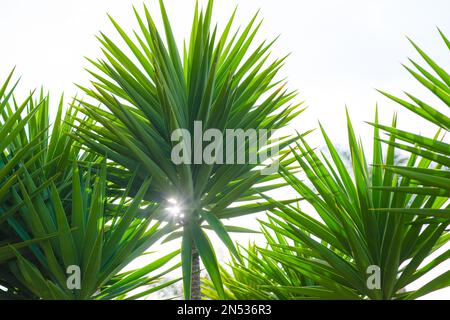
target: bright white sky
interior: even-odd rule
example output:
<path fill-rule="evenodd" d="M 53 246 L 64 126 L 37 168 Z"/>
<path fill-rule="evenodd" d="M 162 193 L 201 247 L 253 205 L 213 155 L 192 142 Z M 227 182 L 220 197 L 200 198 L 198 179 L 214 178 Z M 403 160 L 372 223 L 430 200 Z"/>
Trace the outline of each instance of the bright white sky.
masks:
<path fill-rule="evenodd" d="M 448 53 L 436 30 L 437 25 L 450 37 L 450 0 L 421 1 L 417 0 L 318 0 L 314 1 L 274 0 L 216 0 L 215 20 L 223 23 L 239 2 L 237 24 L 245 24 L 256 10 L 260 9 L 264 22 L 261 34 L 265 39 L 281 35 L 273 51 L 276 56 L 292 53 L 281 73 L 287 77 L 291 88 L 299 89 L 300 97 L 309 107 L 308 111 L 293 124 L 298 131 L 315 127 L 318 117 L 337 142 L 346 143 L 344 105 L 348 106 L 355 126 L 365 142 L 370 142 L 371 128 L 362 121 L 372 120 L 375 103 L 379 103 L 382 122 L 388 122 L 394 110 L 400 110 L 399 127 L 432 135 L 434 130 L 419 119 L 400 109 L 376 92 L 374 87 L 398 94 L 404 90 L 417 93 L 420 97 L 429 96 L 402 67 L 400 63 L 407 63 L 407 57 L 418 57 L 404 36 L 410 36 L 437 61 L 448 69 L 450 63 Z M 86 84 L 89 77 L 83 69 L 88 65 L 83 56 L 94 58 L 100 56 L 95 35 L 101 30 L 110 35 L 113 30 L 106 16 L 107 11 L 127 30 L 135 26 L 131 3 L 140 8 L 142 1 L 106 0 L 42 0 L 38 1 L 12 0 L 0 0 L 0 32 L 2 43 L 0 54 L 0 79 L 4 79 L 11 68 L 16 65 L 18 74 L 23 75 L 20 89 L 23 93 L 42 85 L 58 96 L 63 90 L 68 97 L 76 93 L 75 83 Z M 189 32 L 194 4 L 194 0 L 167 0 L 166 5 L 176 33 L 181 41 Z M 450 298 L 450 289 L 433 294 L 430 298 Z M 157 1 L 145 1 L 157 16 Z"/>

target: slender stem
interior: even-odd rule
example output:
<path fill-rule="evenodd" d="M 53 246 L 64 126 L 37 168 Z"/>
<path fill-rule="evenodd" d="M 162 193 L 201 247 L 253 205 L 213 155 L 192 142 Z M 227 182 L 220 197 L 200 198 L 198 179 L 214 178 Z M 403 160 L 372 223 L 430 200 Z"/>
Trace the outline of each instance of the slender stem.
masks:
<path fill-rule="evenodd" d="M 192 270 L 191 281 L 191 300 L 201 300 L 201 290 L 200 269 L 200 259 L 198 251 L 194 242 L 192 244 L 192 260 L 191 258 L 192 263 L 191 270 Z"/>

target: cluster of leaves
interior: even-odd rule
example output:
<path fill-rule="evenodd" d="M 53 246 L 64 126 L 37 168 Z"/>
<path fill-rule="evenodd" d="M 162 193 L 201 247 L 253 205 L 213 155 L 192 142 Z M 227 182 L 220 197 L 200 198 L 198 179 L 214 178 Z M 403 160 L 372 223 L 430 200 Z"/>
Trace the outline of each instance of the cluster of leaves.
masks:
<path fill-rule="evenodd" d="M 391 142 L 384 157 L 377 127 L 375 128 L 372 167 L 368 165 L 361 143 L 357 141 L 350 120 L 348 120 L 348 129 L 352 168 L 348 169 L 323 128 L 322 133 L 330 156 L 319 155 L 301 138 L 297 144 L 297 150 L 292 150 L 308 181 L 309 185 L 284 168 L 279 172 L 302 199 L 315 209 L 317 218 L 308 214 L 299 206 L 281 204 L 274 199 L 268 198 L 277 207 L 271 211 L 268 221 L 261 221 L 266 239 L 270 248 L 250 248 L 242 259 L 247 262 L 233 261 L 232 268 L 234 277 L 228 278 L 227 286 L 236 297 L 257 298 L 265 296 L 280 299 L 412 299 L 449 285 L 450 273 L 445 273 L 413 291 L 401 290 L 449 259 L 450 254 L 448 250 L 430 261 L 424 261 L 433 253 L 449 242 L 450 235 L 446 230 L 450 220 L 438 221 L 416 215 L 398 214 L 403 210 L 438 210 L 445 206 L 448 198 L 444 197 L 398 193 L 391 194 L 385 190 L 397 186 L 401 188 L 416 188 L 416 184 L 408 178 L 393 174 L 388 168 L 394 165 L 395 138 L 391 137 Z M 412 154 L 407 162 L 407 168 L 413 167 L 421 169 L 428 169 L 432 162 Z M 374 288 L 368 283 L 371 266 L 380 270 L 381 282 L 379 288 Z M 248 286 L 242 286 L 244 276 L 249 280 Z"/>
<path fill-rule="evenodd" d="M 157 209 L 155 205 L 147 204 L 144 216 L 139 208 L 146 204 L 142 199 L 150 183 L 149 177 L 132 200 L 128 197 L 129 189 L 123 189 L 121 197 L 108 195 L 105 162 L 90 152 L 83 152 L 79 144 L 71 137 L 77 112 L 74 104 L 63 116 L 63 98 L 59 104 L 56 118 L 50 130 L 49 115 L 49 96 L 40 95 L 36 100 L 32 92 L 22 104 L 17 104 L 13 94 L 17 83 L 8 91 L 8 86 L 12 76 L 12 72 L 0 91 L 0 104 L 2 121 L 1 164 L 0 233 L 1 237 L 0 258 L 0 284 L 4 289 L 0 291 L 1 298 L 16 299 L 111 299 L 123 296 L 137 288 L 153 284 L 178 265 L 160 272 L 156 275 L 149 274 L 169 262 L 178 252 L 172 253 L 153 262 L 144 268 L 130 272 L 120 273 L 123 268 L 146 251 L 149 246 L 166 233 L 160 223 L 154 223 L 153 216 Z M 81 288 L 69 289 L 67 271 L 71 265 L 80 268 Z M 158 288 L 147 289 L 130 296 L 136 298 L 150 293 Z"/>
<path fill-rule="evenodd" d="M 374 124 L 373 157 L 370 163 L 366 159 L 362 144 L 356 137 L 349 119 L 348 124 L 349 149 L 351 156 L 351 170 L 347 169 L 344 161 L 321 126 L 328 153 L 320 155 L 311 148 L 303 138 L 299 138 L 296 150 L 291 149 L 306 178 L 306 183 L 284 167 L 280 169 L 280 174 L 302 199 L 315 209 L 316 218 L 306 213 L 298 206 L 280 203 L 273 199 L 267 199 L 277 207 L 270 211 L 268 221 L 261 222 L 269 248 L 250 246 L 239 260 L 235 259 L 230 263 L 231 271 L 223 270 L 224 277 L 229 298 L 257 299 L 261 298 L 282 299 L 416 299 L 434 291 L 450 286 L 450 270 L 430 279 L 429 273 L 449 262 L 450 256 L 448 227 L 450 223 L 449 195 L 450 175 L 448 168 L 450 159 L 450 145 L 440 139 L 439 131 L 433 139 L 396 129 L 396 118 L 390 126 L 379 125 L 377 115 Z M 450 76 L 418 47 L 412 43 L 437 76 L 412 61 L 420 74 L 407 67 L 409 72 L 448 106 L 450 101 Z M 450 123 L 446 115 L 410 94 L 411 103 L 386 93 L 383 94 L 448 132 Z M 374 288 L 368 283 L 371 265 L 380 271 L 380 286 Z M 407 151 L 410 155 L 405 164 L 394 163 L 396 154 Z M 216 292 L 205 279 L 203 292 L 210 298 L 216 298 Z M 428 275 L 427 283 L 414 290 L 408 289 L 415 281 Z M 380 130 L 386 131 L 390 137 L 386 140 L 380 138 Z M 382 142 L 388 146 L 384 157 Z M 441 32 L 442 37 L 449 48 L 449 42 Z"/>
<path fill-rule="evenodd" d="M 102 105 L 84 102 L 81 109 L 89 118 L 78 127 L 77 135 L 80 141 L 99 155 L 106 155 L 110 161 L 108 165 L 114 167 L 108 179 L 121 189 L 127 184 L 131 173 L 136 171 L 137 175 L 130 189 L 133 195 L 149 173 L 152 177 L 152 183 L 144 199 L 165 205 L 168 198 L 176 198 L 183 209 L 184 218 L 177 221 L 182 229 L 175 234 L 182 237 L 182 260 L 185 297 L 190 298 L 193 254 L 197 250 L 220 295 L 224 297 L 217 259 L 204 228 L 211 228 L 236 256 L 237 252 L 227 231 L 231 229 L 223 224 L 221 220 L 259 212 L 273 206 L 260 196 L 261 192 L 278 187 L 273 181 L 278 175 L 262 175 L 260 170 L 262 163 L 228 164 L 224 163 L 176 164 L 171 160 L 171 151 L 180 141 L 172 141 L 172 133 L 182 129 L 195 136 L 194 122 L 201 121 L 203 130 L 212 129 L 221 131 L 239 129 L 268 130 L 268 144 L 282 150 L 294 140 L 290 136 L 272 140 L 272 132 L 283 127 L 303 110 L 295 104 L 289 104 L 296 93 L 283 89 L 284 85 L 275 79 L 284 59 L 269 62 L 272 43 L 261 43 L 252 53 L 250 50 L 259 27 L 256 14 L 243 31 L 231 34 L 234 12 L 221 34 L 211 25 L 213 1 L 209 1 L 205 12 L 196 7 L 190 38 L 184 48 L 183 54 L 179 53 L 164 4 L 160 1 L 161 15 L 164 23 L 165 39 L 159 32 L 149 11 L 144 6 L 144 17 L 135 12 L 140 31 L 134 33 L 135 41 L 112 19 L 111 20 L 126 45 L 123 50 L 104 34 L 99 38 L 106 58 L 92 62 L 95 69 L 89 72 L 95 77 L 91 88 L 81 88 Z M 236 144 L 230 155 L 246 154 L 247 160 L 250 154 L 262 150 L 252 150 L 248 143 Z M 192 150 L 197 150 L 199 142 L 192 139 L 181 140 Z M 285 156 L 283 151 L 271 157 Z M 291 160 L 284 159 L 282 163 L 287 166 Z M 241 204 L 231 208 L 230 204 Z"/>
<path fill-rule="evenodd" d="M 225 288 L 226 298 L 230 300 L 290 300 L 297 299 L 301 294 L 304 298 L 305 291 L 311 293 L 315 291 L 315 282 L 309 278 L 299 269 L 290 267 L 288 263 L 279 264 L 277 260 L 273 259 L 257 246 L 251 243 L 247 248 L 238 247 L 240 260 L 233 258 L 228 268 L 225 267 L 221 268 L 221 272 Z M 269 230 L 263 226 L 262 231 L 268 244 L 267 250 L 275 250 L 280 254 L 284 254 L 286 257 L 293 256 L 299 257 L 303 255 L 299 251 L 301 247 L 301 243 L 295 243 L 295 249 L 287 246 L 289 239 L 283 235 L 278 233 L 271 234 Z M 217 292 L 210 280 L 205 277 L 202 284 L 202 291 L 205 297 L 209 299 L 219 299 Z M 327 298 L 324 294 L 323 298 Z M 331 294 L 328 298 L 332 298 Z"/>
<path fill-rule="evenodd" d="M 384 92 L 384 95 L 438 127 L 439 130 L 434 138 L 424 137 L 416 133 L 411 133 L 391 127 L 378 125 L 379 128 L 396 137 L 400 142 L 395 144 L 396 147 L 434 162 L 434 166 L 428 169 L 413 167 L 394 166 L 388 169 L 395 173 L 407 177 L 416 182 L 417 187 L 413 189 L 396 188 L 392 191 L 446 197 L 450 197 L 450 144 L 442 140 L 450 131 L 450 115 L 448 111 L 450 104 L 450 75 L 413 42 L 412 44 L 427 64 L 429 71 L 414 61 L 410 60 L 416 70 L 405 66 L 409 73 L 436 97 L 438 101 L 442 102 L 444 106 L 434 107 L 410 93 L 406 93 L 411 102 L 407 101 Z M 444 219 L 448 219 L 450 212 L 449 205 L 435 210 L 422 210 L 418 213 L 413 210 L 405 210 L 404 213 L 419 214 Z M 450 42 L 441 31 L 439 31 L 448 50 L 450 50 Z"/>

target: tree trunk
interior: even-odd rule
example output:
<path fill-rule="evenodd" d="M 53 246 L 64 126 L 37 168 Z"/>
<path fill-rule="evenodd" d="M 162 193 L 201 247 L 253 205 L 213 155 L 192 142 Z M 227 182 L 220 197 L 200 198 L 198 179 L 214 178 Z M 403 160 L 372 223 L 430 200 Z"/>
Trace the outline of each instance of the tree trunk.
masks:
<path fill-rule="evenodd" d="M 201 290 L 200 269 L 200 259 L 198 251 L 194 242 L 192 244 L 192 255 L 191 259 L 192 263 L 191 268 L 192 272 L 191 277 L 191 300 L 201 300 Z"/>

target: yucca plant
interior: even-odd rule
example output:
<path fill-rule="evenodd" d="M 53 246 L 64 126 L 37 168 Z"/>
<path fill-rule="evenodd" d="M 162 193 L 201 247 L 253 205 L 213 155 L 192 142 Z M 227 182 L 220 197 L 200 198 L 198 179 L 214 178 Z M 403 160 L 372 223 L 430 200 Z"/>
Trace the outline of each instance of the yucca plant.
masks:
<path fill-rule="evenodd" d="M 174 268 L 170 268 L 153 275 L 149 275 L 164 265 L 178 253 L 173 253 L 154 261 L 140 270 L 120 273 L 121 269 L 145 251 L 151 243 L 164 234 L 156 223 L 147 230 L 152 220 L 152 213 L 157 207 L 140 208 L 142 201 L 136 198 L 134 202 L 128 199 L 124 189 L 119 197 L 118 190 L 107 192 L 106 180 L 90 173 L 93 169 L 86 172 L 85 167 L 101 167 L 101 160 L 97 155 L 82 150 L 72 135 L 77 110 L 75 101 L 64 114 L 62 97 L 57 108 L 56 117 L 50 121 L 50 98 L 41 91 L 37 99 L 32 92 L 23 103 L 18 105 L 13 95 L 13 89 L 6 93 L 7 86 L 12 77 L 11 73 L 1 91 L 2 129 L 2 156 L 1 181 L 2 193 L 0 205 L 0 233 L 2 246 L 0 250 L 0 284 L 3 288 L 0 292 L 1 298 L 14 299 L 89 299 L 138 298 L 145 296 L 175 282 L 157 283 L 162 276 Z M 67 282 L 70 276 L 67 272 L 78 266 L 81 288 L 69 289 Z M 148 285 L 157 285 L 149 289 L 144 289 Z M 77 162 L 83 163 L 80 171 Z M 140 287 L 138 292 L 131 292 Z"/>
<path fill-rule="evenodd" d="M 18 84 L 18 81 L 11 86 L 10 85 L 14 73 L 14 69 L 9 75 L 0 89 L 0 285 L 8 291 L 0 290 L 0 298 L 5 297 L 9 298 L 22 296 L 27 297 L 29 293 L 23 290 L 18 294 L 12 295 L 10 290 L 12 285 L 17 285 L 17 281 L 12 277 L 5 263 L 15 257 L 15 251 L 22 250 L 30 245 L 49 238 L 30 238 L 24 239 L 16 234 L 9 228 L 7 223 L 8 219 L 14 212 L 9 210 L 12 206 L 10 189 L 17 184 L 20 176 L 27 170 L 33 172 L 36 167 L 42 146 L 43 135 L 43 131 L 37 132 L 33 135 L 25 137 L 21 134 L 37 119 L 37 112 L 42 108 L 44 103 L 42 98 L 34 104 L 33 110 L 29 110 L 29 106 L 33 103 L 33 93 L 30 94 L 22 103 L 18 104 L 14 96 L 14 91 Z"/>
<path fill-rule="evenodd" d="M 25 173 L 30 174 L 41 190 L 49 185 L 52 180 L 61 191 L 66 193 L 65 198 L 69 193 L 68 186 L 70 187 L 72 167 L 70 161 L 76 159 L 94 161 L 97 156 L 86 152 L 80 152 L 80 148 L 70 136 L 76 113 L 75 108 L 69 108 L 63 117 L 63 98 L 61 97 L 53 124 L 50 123 L 50 96 L 44 94 L 42 89 L 39 95 L 32 91 L 22 104 L 18 104 L 13 93 L 17 82 L 9 92 L 4 93 L 13 75 L 12 71 L 1 91 L 3 98 L 2 105 L 2 129 L 5 133 L 3 141 L 4 146 L 2 154 L 2 160 L 4 177 L 0 207 L 0 232 L 5 235 L 2 242 L 11 244 L 12 241 L 24 240 L 20 246 L 39 241 L 39 239 L 31 239 L 24 231 L 19 229 L 10 218 L 14 216 L 23 205 L 14 200 L 11 190 L 18 187 L 18 183 Z M 6 281 L 16 283 L 13 287 L 17 289 L 17 281 L 9 273 L 8 268 L 2 268 L 3 280 L 7 288 Z M 6 257 L 10 259 L 16 257 L 10 245 L 3 248 Z M 15 297 L 20 297 L 16 290 L 8 290 L 9 297 L 13 291 Z"/>
<path fill-rule="evenodd" d="M 239 269 L 239 274 L 248 274 L 252 280 L 258 279 L 258 286 L 250 291 L 244 286 L 240 286 L 239 294 L 254 294 L 257 289 L 278 299 L 276 293 L 281 292 L 285 298 L 304 299 L 414 299 L 450 285 L 450 270 L 434 278 L 415 291 L 406 287 L 424 276 L 450 258 L 449 250 L 435 257 L 431 255 L 448 243 L 450 236 L 447 230 L 448 221 L 433 221 L 425 224 L 421 215 L 401 215 L 395 211 L 406 209 L 418 211 L 439 208 L 447 201 L 446 197 L 423 194 L 413 196 L 406 193 L 390 193 L 383 190 L 387 187 L 415 188 L 416 184 L 408 178 L 398 176 L 385 168 L 395 165 L 395 138 L 391 137 L 388 149 L 384 157 L 377 127 L 374 132 L 373 157 L 370 166 L 363 150 L 362 142 L 358 140 L 348 119 L 349 148 L 351 155 L 351 169 L 347 168 L 345 163 L 323 128 L 322 133 L 326 143 L 329 156 L 325 154 L 320 155 L 310 147 L 303 138 L 297 143 L 298 151 L 292 150 L 307 179 L 303 181 L 282 166 L 280 173 L 301 198 L 298 206 L 281 204 L 275 200 L 270 199 L 278 208 L 271 210 L 268 221 L 261 222 L 264 227 L 276 234 L 267 238 L 271 250 L 259 247 L 257 255 L 250 252 L 241 259 L 254 260 L 247 267 L 244 263 L 232 264 L 233 270 Z M 414 154 L 407 160 L 406 167 L 427 170 L 433 162 Z M 305 276 L 305 281 L 293 286 L 286 281 L 286 274 L 299 274 Z M 313 208 L 315 212 L 306 213 L 304 202 Z M 266 268 L 253 269 L 254 265 L 270 266 Z M 392 127 L 396 128 L 394 119 Z M 233 288 L 237 283 L 232 281 Z"/>
<path fill-rule="evenodd" d="M 152 217 L 158 207 L 154 205 L 149 205 L 142 201 L 150 183 L 150 179 L 146 179 L 133 200 L 127 198 L 129 189 L 123 191 L 123 197 L 117 199 L 117 204 L 112 206 L 108 203 L 106 173 L 106 165 L 103 165 L 99 174 L 92 177 L 89 169 L 84 173 L 79 170 L 78 164 L 74 161 L 70 198 L 65 198 L 66 193 L 57 188 L 55 183 L 51 182 L 49 186 L 39 191 L 31 175 L 26 174 L 20 183 L 18 190 L 12 189 L 13 196 L 19 204 L 24 202 L 16 216 L 10 219 L 16 229 L 33 237 L 42 238 L 55 234 L 55 237 L 31 247 L 31 252 L 25 255 L 17 252 L 17 260 L 10 263 L 14 276 L 39 299 L 107 299 L 126 298 L 133 299 L 145 296 L 177 281 L 176 279 L 143 291 L 141 287 L 155 284 L 163 276 L 179 266 L 158 270 L 176 256 L 178 252 L 171 253 L 139 269 L 121 273 L 120 271 L 136 258 L 140 256 L 166 232 L 160 228 L 160 223 L 153 223 Z M 142 290 L 128 296 L 135 289 Z M 146 204 L 143 212 L 138 209 Z"/>
<path fill-rule="evenodd" d="M 199 255 L 221 298 L 225 297 L 215 254 L 203 227 L 212 228 L 233 253 L 237 252 L 225 226 L 221 220 L 261 211 L 272 206 L 259 197 L 260 192 L 278 185 L 269 185 L 278 175 L 261 175 L 261 162 L 234 165 L 217 163 L 175 164 L 171 158 L 171 150 L 179 143 L 171 140 L 172 133 L 182 128 L 194 137 L 195 121 L 201 122 L 204 130 L 214 128 L 223 132 L 227 129 L 265 129 L 269 131 L 269 145 L 278 144 L 280 151 L 292 141 L 288 136 L 276 141 L 272 137 L 272 131 L 283 127 L 300 112 L 297 105 L 288 104 L 296 94 L 286 90 L 276 77 L 284 59 L 269 62 L 269 51 L 273 43 L 263 42 L 252 51 L 250 49 L 260 25 L 256 15 L 242 31 L 233 33 L 232 28 L 234 12 L 221 34 L 212 23 L 213 0 L 209 2 L 205 11 L 196 8 L 190 37 L 180 54 L 164 5 L 160 2 L 161 13 L 164 25 L 165 41 L 148 10 L 144 8 L 144 17 L 135 12 L 140 31 L 133 33 L 135 41 L 112 19 L 110 19 L 127 46 L 122 49 L 103 33 L 99 38 L 106 58 L 91 62 L 95 68 L 89 71 L 94 77 L 93 88 L 81 88 L 102 105 L 84 102 L 82 111 L 96 123 L 83 123 L 78 129 L 78 137 L 92 151 L 108 157 L 111 169 L 108 179 L 119 188 L 123 188 L 132 172 L 138 172 L 130 191 L 136 193 L 147 174 L 153 177 L 152 183 L 144 199 L 167 206 L 170 198 L 176 199 L 183 215 L 177 219 L 167 216 L 160 219 L 173 220 L 181 226 L 182 246 L 181 251 L 185 298 L 200 299 Z M 248 143 L 235 147 L 234 154 L 248 154 L 262 150 L 251 150 Z M 194 141 L 182 140 L 193 149 L 206 143 Z M 270 155 L 274 158 L 281 154 L 275 152 Z"/>
<path fill-rule="evenodd" d="M 4 162 L 14 180 L 5 186 L 5 194 L 1 201 L 0 208 L 3 212 L 0 221 L 4 222 L 19 209 L 13 198 L 11 191 L 25 171 L 33 177 L 35 184 L 44 189 L 52 180 L 62 192 L 70 193 L 72 166 L 72 161 L 76 160 L 88 163 L 94 163 L 99 160 L 98 155 L 83 151 L 78 142 L 71 137 L 77 112 L 74 106 L 70 107 L 63 115 L 64 100 L 62 96 L 56 109 L 56 117 L 51 120 L 50 113 L 51 107 L 49 94 L 45 95 L 42 88 L 40 94 L 31 93 L 21 106 L 17 104 L 13 96 L 10 102 L 5 102 L 5 107 L 3 118 L 18 124 L 13 128 L 5 124 L 5 131 L 14 129 L 5 141 L 7 145 L 3 155 Z"/>
<path fill-rule="evenodd" d="M 415 167 L 391 166 L 387 169 L 417 182 L 418 186 L 414 188 L 390 188 L 391 191 L 433 196 L 450 197 L 450 145 L 447 141 L 450 128 L 450 115 L 447 108 L 450 107 L 450 76 L 446 70 L 440 66 L 413 42 L 410 40 L 416 50 L 426 62 L 427 67 L 420 66 L 417 62 L 410 60 L 415 69 L 405 66 L 409 73 L 443 103 L 443 108 L 430 105 L 411 93 L 406 93 L 410 101 L 399 98 L 385 92 L 381 91 L 384 95 L 438 127 L 440 131 L 434 138 L 423 137 L 419 134 L 408 132 L 387 126 L 376 125 L 396 137 L 399 142 L 394 145 L 399 148 L 433 161 L 434 165 L 427 169 Z M 450 208 L 448 202 L 440 208 L 426 208 L 419 211 L 410 209 L 398 210 L 407 214 L 419 214 L 434 217 L 438 219 L 450 219 Z M 443 33 L 439 30 L 446 46 L 450 51 L 450 43 Z"/>

